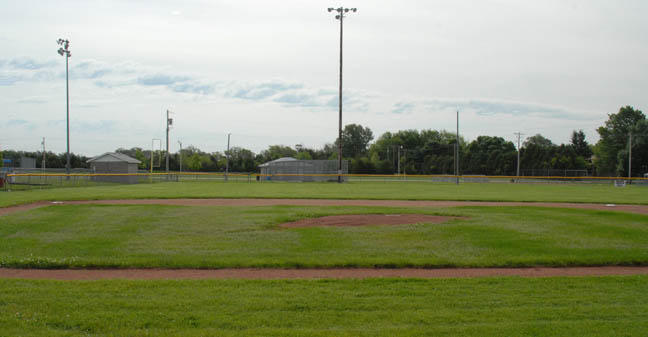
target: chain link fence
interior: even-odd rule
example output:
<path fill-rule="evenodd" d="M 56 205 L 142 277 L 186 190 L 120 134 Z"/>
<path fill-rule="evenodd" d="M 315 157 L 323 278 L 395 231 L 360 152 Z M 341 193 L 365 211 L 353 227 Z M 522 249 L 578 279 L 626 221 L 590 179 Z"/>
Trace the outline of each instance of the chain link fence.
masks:
<path fill-rule="evenodd" d="M 170 173 L 109 174 L 79 173 L 68 174 L 56 173 L 6 173 L 0 174 L 0 189 L 7 191 L 71 187 L 112 186 L 127 184 L 149 184 L 167 182 L 189 183 L 194 182 L 271 183 L 284 183 L 298 181 L 337 181 L 338 174 L 286 174 L 278 173 L 268 174 L 246 173 L 201 173 L 174 172 Z M 538 184 L 546 183 L 555 184 L 608 184 L 621 187 L 629 185 L 648 186 L 648 178 L 592 177 L 536 176 L 495 176 L 473 175 L 456 176 L 450 175 L 379 175 L 343 174 L 344 181 L 353 183 L 372 182 L 397 183 L 515 183 Z"/>

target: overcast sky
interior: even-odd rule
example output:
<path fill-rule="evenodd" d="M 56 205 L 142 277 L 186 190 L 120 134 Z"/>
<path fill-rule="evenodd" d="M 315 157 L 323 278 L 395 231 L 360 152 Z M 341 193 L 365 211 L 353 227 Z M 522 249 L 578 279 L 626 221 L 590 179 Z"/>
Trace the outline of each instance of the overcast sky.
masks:
<path fill-rule="evenodd" d="M 386 131 L 409 129 L 455 130 L 455 111 L 460 110 L 460 133 L 469 141 L 480 135 L 500 136 L 513 141 L 518 130 L 528 136 L 540 133 L 556 143 L 568 142 L 572 129 L 583 129 L 591 143 L 599 139 L 595 129 L 622 106 L 629 105 L 648 111 L 648 31 L 644 16 L 648 13 L 648 1 L 547 0 L 347 1 L 206 1 L 192 0 L 28 1 L 0 0 L 0 112 L 0 149 L 38 151 L 43 136 L 49 151 L 65 152 L 65 59 L 56 53 L 58 37 L 71 40 L 70 79 L 71 152 L 95 155 L 121 147 L 151 147 L 152 138 L 164 139 L 165 110 L 172 110 L 171 151 L 178 150 L 178 140 L 209 152 L 225 150 L 228 132 L 232 134 L 232 144 L 258 152 L 273 144 L 319 147 L 336 139 L 338 124 L 339 23 L 326 7 L 358 7 L 344 20 L 344 124 L 357 123 L 372 129 L 376 137 Z"/>

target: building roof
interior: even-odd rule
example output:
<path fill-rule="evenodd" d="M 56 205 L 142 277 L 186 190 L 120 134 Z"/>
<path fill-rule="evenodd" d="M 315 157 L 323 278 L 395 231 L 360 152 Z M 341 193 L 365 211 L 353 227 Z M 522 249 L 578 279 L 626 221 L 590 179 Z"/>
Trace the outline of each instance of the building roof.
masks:
<path fill-rule="evenodd" d="M 92 158 L 87 161 L 88 163 L 97 162 L 126 162 L 132 164 L 140 164 L 141 161 L 121 153 L 107 152 L 103 154 Z"/>
<path fill-rule="evenodd" d="M 284 157 L 268 162 L 264 163 L 258 166 L 261 167 L 265 167 L 269 166 L 270 163 L 281 162 L 290 161 L 294 161 L 298 160 L 292 157 Z"/>

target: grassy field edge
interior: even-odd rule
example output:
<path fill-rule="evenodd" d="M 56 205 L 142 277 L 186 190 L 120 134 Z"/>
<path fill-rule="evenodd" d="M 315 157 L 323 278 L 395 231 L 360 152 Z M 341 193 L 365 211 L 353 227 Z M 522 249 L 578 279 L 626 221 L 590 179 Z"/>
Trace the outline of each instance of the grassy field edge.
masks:
<path fill-rule="evenodd" d="M 494 183 L 488 184 L 468 183 L 459 185 L 436 183 L 347 183 L 343 184 L 321 183 L 244 183 L 185 182 L 181 183 L 167 183 L 109 186 L 64 188 L 8 192 L 0 192 L 0 208 L 43 201 L 128 199 L 174 199 L 178 198 L 199 199 L 217 198 L 238 199 L 246 198 L 261 199 L 331 199 L 354 200 L 358 199 L 375 200 L 483 201 L 501 202 L 505 201 L 522 202 L 596 203 L 601 204 L 608 203 L 648 205 L 648 187 L 632 186 L 617 188 L 607 185 L 574 185 Z"/>
<path fill-rule="evenodd" d="M 382 336 L 405 335 L 464 336 L 571 336 L 575 335 L 604 336 L 620 335 L 631 336 L 645 335 L 648 330 L 648 276 L 615 276 L 611 277 L 561 277 L 536 279 L 508 278 L 429 280 L 415 279 L 315 280 L 228 280 L 94 281 L 0 280 L 0 329 L 8 335 L 53 336 L 88 335 L 169 336 L 202 336 L 206 335 L 239 336 L 275 335 L 290 336 Z"/>

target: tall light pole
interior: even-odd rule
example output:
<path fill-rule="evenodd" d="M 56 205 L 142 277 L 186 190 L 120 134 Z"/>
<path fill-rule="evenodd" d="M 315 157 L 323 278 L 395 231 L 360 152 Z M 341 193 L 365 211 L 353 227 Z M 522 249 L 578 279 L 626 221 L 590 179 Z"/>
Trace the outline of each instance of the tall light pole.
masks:
<path fill-rule="evenodd" d="M 356 12 L 358 8 L 348 8 L 341 7 L 337 8 L 328 8 L 328 12 L 336 11 L 338 14 L 334 17 L 340 21 L 340 63 L 339 86 L 339 124 L 338 147 L 338 182 L 341 183 L 342 181 L 341 177 L 342 171 L 342 102 L 343 64 L 343 20 L 345 17 L 345 13 L 352 12 Z"/>
<path fill-rule="evenodd" d="M 66 62 L 66 114 L 67 136 L 67 143 L 66 166 L 66 174 L 70 175 L 70 149 L 69 126 L 69 83 L 68 60 L 71 55 L 69 48 L 70 42 L 66 39 L 58 39 L 57 44 L 61 46 L 58 50 L 58 52 L 61 56 L 65 56 Z M 66 178 L 69 179 L 69 176 Z"/>
<path fill-rule="evenodd" d="M 169 133 L 170 127 L 173 123 L 173 119 L 169 117 L 170 111 L 166 109 L 166 172 L 168 175 L 169 171 Z"/>
<path fill-rule="evenodd" d="M 178 142 L 180 147 L 179 156 L 180 172 L 182 172 L 182 143 L 179 139 Z"/>
<path fill-rule="evenodd" d="M 523 134 L 524 133 L 516 132 L 518 133 L 513 133 L 518 136 L 517 137 L 518 148 L 517 155 L 517 177 L 521 176 L 520 175 L 520 139 Z"/>
<path fill-rule="evenodd" d="M 629 149 L 628 164 L 629 168 L 628 169 L 628 178 L 631 178 L 631 174 L 632 156 L 632 133 L 630 133 L 629 136 Z"/>
<path fill-rule="evenodd" d="M 398 175 L 402 174 L 401 173 L 400 164 L 401 153 L 401 149 L 403 149 L 403 147 L 401 144 L 398 148 Z"/>
<path fill-rule="evenodd" d="M 459 112 L 457 109 L 456 116 L 456 127 L 457 129 L 456 134 L 455 155 L 455 167 L 456 183 L 458 186 L 459 182 L 459 176 L 460 172 L 459 167 L 459 148 L 460 150 L 459 143 Z"/>
<path fill-rule="evenodd" d="M 226 156 L 226 166 L 225 181 L 228 181 L 229 163 L 230 142 L 230 139 L 231 133 L 228 133 L 228 138 Z"/>
<path fill-rule="evenodd" d="M 41 169 L 42 167 L 42 171 L 45 171 L 46 167 L 46 154 L 45 137 L 43 137 L 41 142 L 43 155 Z"/>

